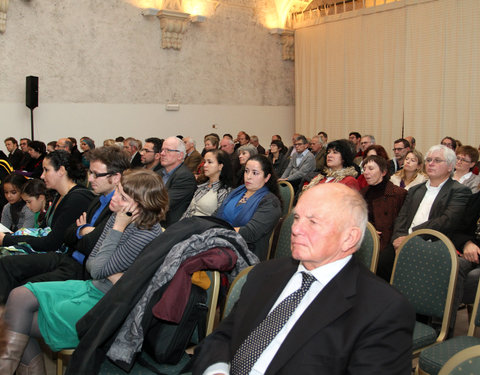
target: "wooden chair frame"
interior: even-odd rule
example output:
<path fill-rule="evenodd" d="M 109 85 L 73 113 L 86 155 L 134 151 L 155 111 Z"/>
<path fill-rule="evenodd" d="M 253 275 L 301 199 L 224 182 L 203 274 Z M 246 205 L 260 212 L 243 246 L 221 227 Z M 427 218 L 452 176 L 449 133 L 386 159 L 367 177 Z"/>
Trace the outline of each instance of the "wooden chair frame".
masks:
<path fill-rule="evenodd" d="M 472 358 L 479 357 L 480 355 L 480 345 L 476 345 L 471 347 L 464 349 L 453 356 L 449 359 L 441 369 L 437 375 L 449 375 L 456 367 Z"/>
<path fill-rule="evenodd" d="M 450 318 L 452 313 L 453 303 L 453 299 L 458 273 L 458 262 L 456 250 L 453 244 L 447 236 L 437 231 L 429 229 L 422 229 L 414 232 L 407 236 L 398 249 L 395 259 L 390 284 L 394 284 L 395 273 L 397 265 L 398 258 L 404 246 L 411 238 L 422 235 L 427 235 L 435 237 L 446 245 L 450 255 L 452 267 L 451 267 L 449 283 L 442 322 L 440 332 L 434 344 L 415 350 L 412 354 L 416 357 L 422 350 L 435 344 L 436 343 L 444 341 L 448 333 Z"/>
<path fill-rule="evenodd" d="M 475 322 L 480 305 L 480 282 L 477 288 L 476 295 L 470 320 L 467 333 L 467 336 L 474 336 L 477 327 Z M 415 374 L 418 375 L 431 375 L 423 370 L 419 367 L 419 362 L 418 361 L 416 368 Z M 452 360 L 456 355 L 461 353 L 467 349 L 465 349 L 451 357 Z M 478 350 L 480 349 L 480 345 L 474 346 Z M 442 368 L 442 370 L 446 367 L 449 360 Z M 455 364 L 458 364 L 460 362 L 455 361 Z M 440 370 L 439 375 L 440 375 L 441 371 Z"/>
<path fill-rule="evenodd" d="M 254 265 L 253 265 L 246 268 L 245 268 L 237 275 L 232 283 L 229 288 L 225 301 L 225 307 L 222 314 L 221 320 L 222 320 L 228 315 L 226 310 L 227 304 L 231 296 L 231 294 L 237 282 L 247 275 L 254 267 Z"/>
<path fill-rule="evenodd" d="M 281 186 L 280 187 L 284 186 L 287 187 L 290 192 L 290 200 L 288 203 L 288 209 L 286 213 L 283 212 L 283 206 L 282 209 L 282 216 L 287 216 L 291 211 L 293 206 L 293 202 L 295 198 L 295 193 L 293 187 L 290 182 L 286 181 L 280 181 L 277 183 Z M 288 202 L 283 202 L 284 204 Z"/>

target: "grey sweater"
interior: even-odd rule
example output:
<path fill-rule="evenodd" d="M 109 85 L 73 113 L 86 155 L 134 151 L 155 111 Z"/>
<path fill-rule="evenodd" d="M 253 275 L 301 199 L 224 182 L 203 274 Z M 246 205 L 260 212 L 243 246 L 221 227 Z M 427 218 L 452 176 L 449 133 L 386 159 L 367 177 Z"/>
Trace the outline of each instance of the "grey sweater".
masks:
<path fill-rule="evenodd" d="M 113 285 L 107 277 L 113 274 L 126 271 L 143 249 L 150 242 L 160 234 L 162 230 L 160 224 L 155 224 L 150 230 L 140 229 L 133 223 L 127 226 L 123 233 L 113 229 L 113 225 L 115 221 L 116 214 L 114 212 L 109 219 L 100 237 L 88 258 L 86 264 L 86 268 L 92 277 L 94 286 L 105 294 Z"/>

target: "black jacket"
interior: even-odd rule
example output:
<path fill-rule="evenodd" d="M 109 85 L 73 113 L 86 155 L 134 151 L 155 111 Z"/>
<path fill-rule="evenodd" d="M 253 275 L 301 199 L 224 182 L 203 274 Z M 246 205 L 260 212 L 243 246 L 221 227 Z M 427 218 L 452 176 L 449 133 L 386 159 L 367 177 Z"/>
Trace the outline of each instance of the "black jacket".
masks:
<path fill-rule="evenodd" d="M 67 369 L 66 375 L 97 374 L 105 358 L 105 354 L 119 329 L 127 316 L 146 290 L 154 273 L 163 262 L 170 249 L 179 242 L 212 228 L 232 228 L 222 220 L 209 217 L 192 217 L 178 222 L 172 225 L 148 245 L 137 258 L 132 266 L 127 270 L 123 276 L 103 298 L 78 322 L 76 327 L 80 342 L 72 356 L 70 364 Z M 144 320 L 148 322 L 151 311 L 146 310 Z"/>

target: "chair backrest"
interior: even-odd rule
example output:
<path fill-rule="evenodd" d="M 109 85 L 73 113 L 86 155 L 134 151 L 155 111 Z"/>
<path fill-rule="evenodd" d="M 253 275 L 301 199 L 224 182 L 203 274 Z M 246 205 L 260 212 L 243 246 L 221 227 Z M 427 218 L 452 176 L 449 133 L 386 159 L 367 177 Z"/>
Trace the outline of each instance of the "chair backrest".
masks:
<path fill-rule="evenodd" d="M 475 332 L 475 328 L 480 327 L 480 281 L 478 284 L 476 295 L 472 312 L 472 316 L 470 321 L 467 335 L 470 336 L 474 336 Z"/>
<path fill-rule="evenodd" d="M 275 250 L 271 258 L 287 257 L 291 256 L 291 229 L 293 222 L 294 217 L 293 213 L 289 213 L 287 217 L 285 217 L 281 225 L 280 230 L 278 234 L 278 238 L 276 243 Z"/>
<path fill-rule="evenodd" d="M 249 266 L 241 271 L 236 277 L 232 283 L 229 289 L 228 293 L 226 297 L 225 304 L 222 316 L 222 320 L 230 313 L 233 307 L 239 298 L 242 289 L 248 277 L 248 273 L 252 270 L 254 266 Z"/>
<path fill-rule="evenodd" d="M 207 275 L 208 275 L 211 281 L 211 285 L 207 290 L 207 303 L 208 309 L 206 323 L 206 329 L 205 334 L 208 335 L 213 331 L 216 312 L 217 307 L 220 288 L 220 273 L 217 271 L 207 271 Z"/>
<path fill-rule="evenodd" d="M 444 365 L 439 372 L 438 375 L 458 375 L 479 374 L 480 370 L 480 345 L 475 345 L 461 351 L 452 356 Z"/>
<path fill-rule="evenodd" d="M 287 181 L 280 181 L 278 182 L 279 186 L 280 194 L 282 198 L 282 216 L 284 216 L 288 215 L 291 211 L 293 205 L 294 197 L 294 190 L 291 184 Z"/>
<path fill-rule="evenodd" d="M 458 271 L 458 262 L 455 247 L 448 238 L 440 232 L 428 229 L 422 229 L 412 233 L 406 238 L 397 251 L 391 279 L 391 284 L 397 288 L 409 301 L 413 306 L 417 314 L 435 317 L 442 320 L 441 331 L 437 340 L 442 341 L 447 334 L 453 301 L 453 295 L 456 283 Z M 424 236 L 435 239 L 435 241 L 425 240 Z"/>
<path fill-rule="evenodd" d="M 374 273 L 376 272 L 377 267 L 380 248 L 380 242 L 379 237 L 374 226 L 368 221 L 364 237 L 360 247 L 354 254 L 357 259 Z"/>

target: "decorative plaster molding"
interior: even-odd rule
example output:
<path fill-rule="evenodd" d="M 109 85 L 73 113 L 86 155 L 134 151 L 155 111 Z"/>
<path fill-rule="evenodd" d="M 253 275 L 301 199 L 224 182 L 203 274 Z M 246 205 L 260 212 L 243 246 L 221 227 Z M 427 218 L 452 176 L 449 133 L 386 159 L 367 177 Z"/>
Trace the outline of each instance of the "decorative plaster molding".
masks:
<path fill-rule="evenodd" d="M 183 35 L 185 33 L 187 26 L 190 21 L 190 14 L 178 11 L 163 9 L 158 12 L 157 16 L 160 21 L 160 25 L 162 32 L 162 48 L 171 48 L 179 50 L 182 47 Z"/>
<path fill-rule="evenodd" d="M 292 30 L 279 28 L 275 28 L 270 30 L 270 34 L 275 34 L 279 35 L 281 39 L 282 49 L 282 60 L 289 60 L 294 61 L 295 57 L 294 48 L 294 31 Z"/>
<path fill-rule="evenodd" d="M 9 0 L 0 0 L 0 33 L 4 33 L 6 30 L 6 24 L 8 8 L 9 4 Z"/>
<path fill-rule="evenodd" d="M 294 61 L 295 59 L 294 42 L 294 32 L 291 30 L 286 30 L 281 34 L 282 52 L 282 56 L 283 60 L 289 60 Z"/>

